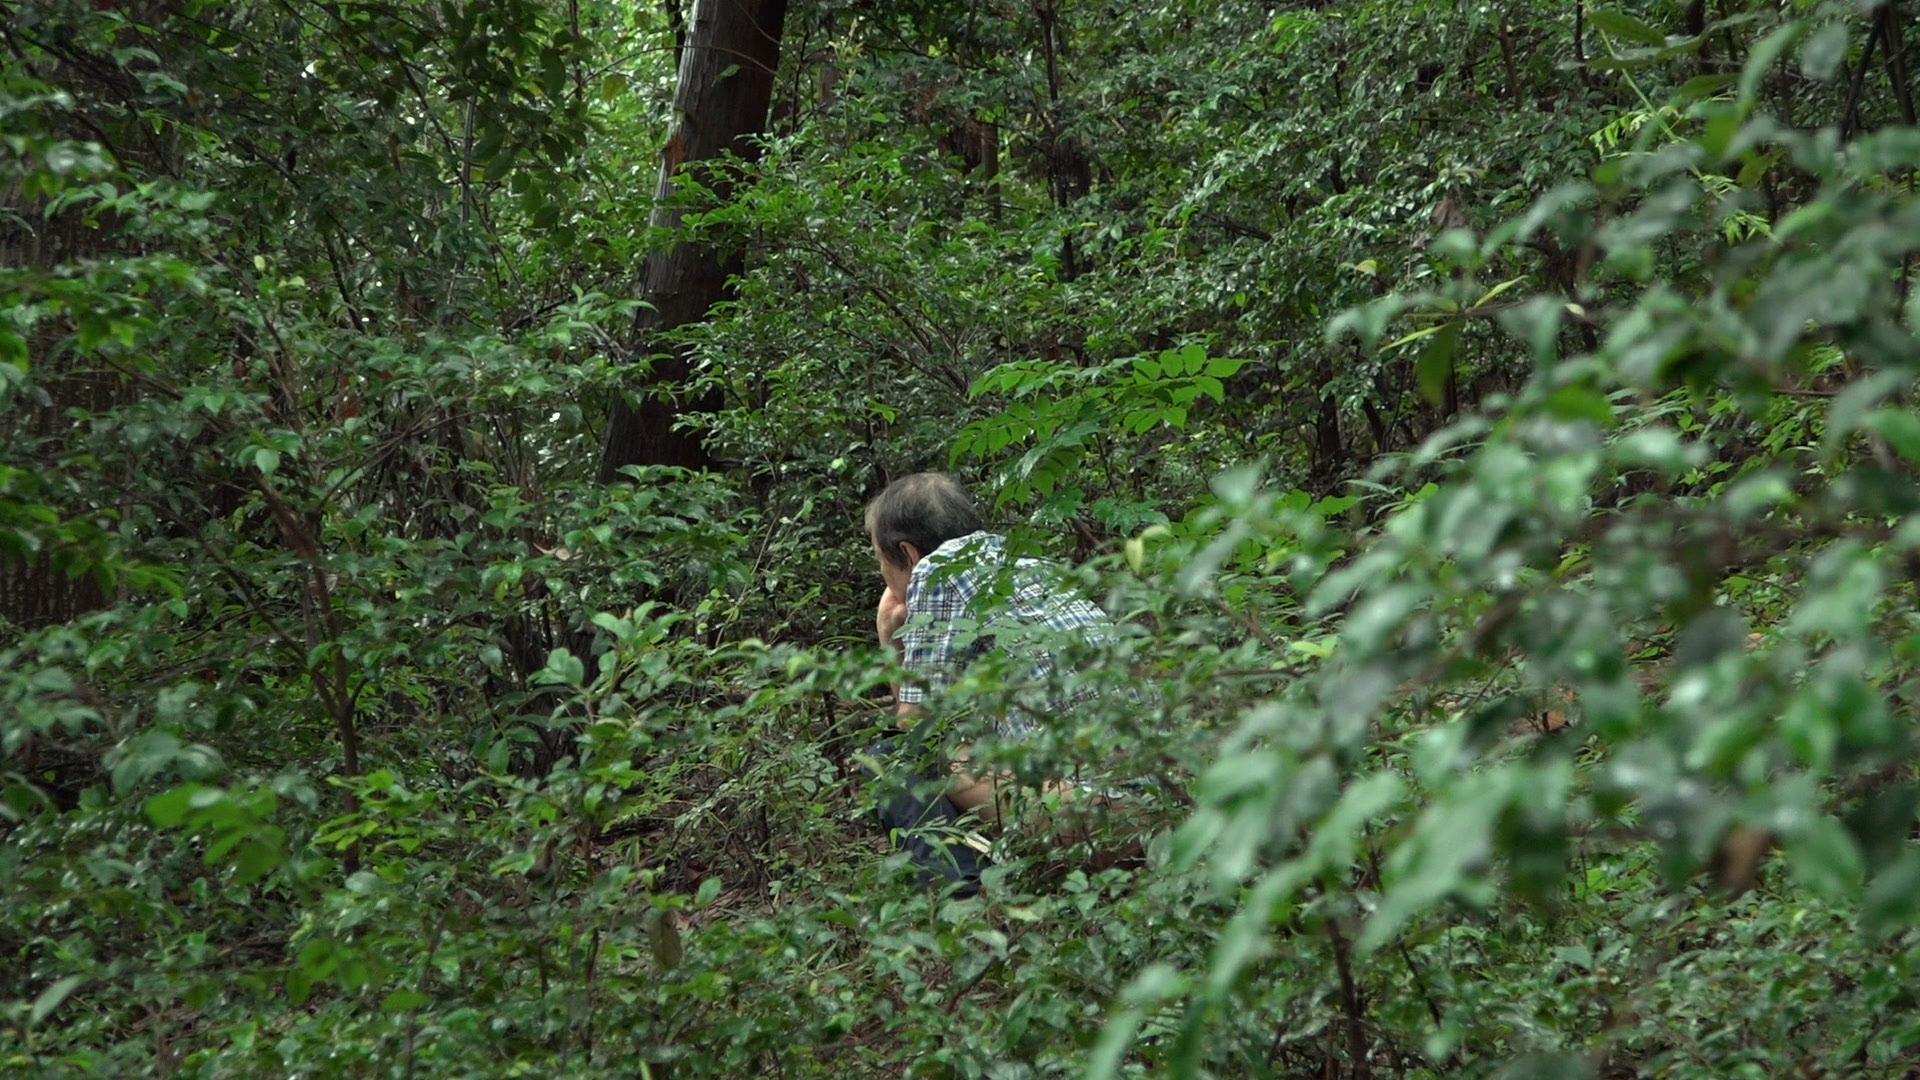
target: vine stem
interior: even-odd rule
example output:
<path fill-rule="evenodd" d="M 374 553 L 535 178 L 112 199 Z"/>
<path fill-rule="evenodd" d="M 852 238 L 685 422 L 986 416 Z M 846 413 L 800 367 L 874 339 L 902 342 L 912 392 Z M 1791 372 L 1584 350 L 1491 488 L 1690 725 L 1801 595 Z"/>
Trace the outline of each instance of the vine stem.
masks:
<path fill-rule="evenodd" d="M 1364 1033 L 1364 1005 L 1352 973 L 1349 944 L 1339 928 L 1338 919 L 1329 916 L 1326 923 L 1341 989 L 1343 1011 L 1347 1017 L 1346 1047 L 1353 1063 L 1354 1075 L 1362 1080 L 1366 1080 L 1372 1075 L 1367 1057 Z"/>

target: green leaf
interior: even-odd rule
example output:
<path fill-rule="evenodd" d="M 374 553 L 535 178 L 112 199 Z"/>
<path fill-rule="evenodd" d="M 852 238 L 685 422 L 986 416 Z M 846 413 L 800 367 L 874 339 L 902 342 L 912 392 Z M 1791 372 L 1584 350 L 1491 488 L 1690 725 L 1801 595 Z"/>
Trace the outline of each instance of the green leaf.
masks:
<path fill-rule="evenodd" d="M 1134 1041 L 1147 1010 L 1139 1007 L 1130 1007 L 1119 1010 L 1110 1017 L 1104 1025 L 1086 1066 L 1085 1080 L 1117 1080 L 1122 1060 L 1132 1048 Z"/>
<path fill-rule="evenodd" d="M 663 909 L 655 908 L 647 913 L 645 920 L 652 955 L 660 970 L 669 970 L 677 966 L 684 957 L 684 949 L 678 932 L 673 922 L 671 913 Z"/>
<path fill-rule="evenodd" d="M 1845 57 L 1849 42 L 1848 28 L 1843 21 L 1835 20 L 1822 27 L 1811 36 L 1802 48 L 1800 55 L 1802 70 L 1809 78 L 1819 81 L 1829 81 L 1838 70 Z"/>
<path fill-rule="evenodd" d="M 1606 72 L 1624 71 L 1629 72 L 1646 70 L 1663 63 L 1666 58 L 1661 54 L 1666 50 L 1636 49 L 1614 56 L 1596 58 L 1589 61 L 1587 66 L 1592 70 Z"/>
<path fill-rule="evenodd" d="M 1603 427 L 1612 427 L 1615 422 L 1614 410 L 1605 397 L 1597 391 L 1583 386 L 1565 386 L 1552 393 L 1543 404 L 1543 410 L 1555 418 L 1570 420 L 1589 420 Z"/>
<path fill-rule="evenodd" d="M 593 615 L 591 619 L 592 623 L 606 631 L 617 640 L 626 641 L 632 638 L 635 632 L 632 622 L 607 612 L 600 612 Z"/>
<path fill-rule="evenodd" d="M 1435 407 L 1444 405 L 1445 391 L 1448 379 L 1453 370 L 1453 357 L 1461 337 L 1462 323 L 1455 321 L 1443 325 L 1416 359 L 1415 368 L 1416 379 L 1422 396 Z"/>
<path fill-rule="evenodd" d="M 1443 330 L 1453 323 L 1441 323 L 1409 333 L 1387 344 L 1383 349 L 1391 349 L 1432 336 Z"/>
<path fill-rule="evenodd" d="M 1743 187 L 1751 188 L 1759 184 L 1767 171 L 1779 158 L 1777 154 L 1772 153 L 1766 154 L 1750 153 L 1736 178 L 1736 183 Z"/>
<path fill-rule="evenodd" d="M 1786 859 L 1796 878 L 1812 891 L 1827 898 L 1844 901 L 1858 898 L 1864 870 L 1864 859 L 1853 837 L 1838 820 L 1824 814 L 1810 814 L 1800 826 L 1787 832 L 1783 844 Z"/>
<path fill-rule="evenodd" d="M 110 755 L 112 784 L 115 791 L 124 794 L 171 764 L 182 755 L 184 743 L 170 731 L 156 730 L 142 733 L 124 743 Z"/>
<path fill-rule="evenodd" d="M 1472 304 L 1472 308 L 1479 308 L 1520 283 L 1526 280 L 1526 274 L 1501 282 L 1490 289 Z"/>
<path fill-rule="evenodd" d="M 1144 969 L 1122 989 L 1121 999 L 1125 1006 L 1108 1021 L 1090 1059 L 1085 1075 L 1088 1080 L 1118 1077 L 1120 1063 L 1146 1015 L 1155 1008 L 1177 999 L 1187 991 L 1188 980 L 1169 963 L 1158 961 Z"/>
<path fill-rule="evenodd" d="M 1162 352 L 1161 358 L 1168 374 L 1176 374 L 1190 376 L 1198 374 L 1206 364 L 1206 355 L 1204 350 L 1199 344 L 1188 344 L 1173 352 Z"/>
<path fill-rule="evenodd" d="M 1759 86 L 1775 62 L 1806 32 L 1808 24 L 1803 20 L 1796 20 L 1782 26 L 1769 35 L 1750 51 L 1743 66 L 1737 96 L 1743 110 L 1751 110 L 1755 102 Z"/>
<path fill-rule="evenodd" d="M 1257 463 L 1245 463 L 1222 471 L 1212 478 L 1210 485 L 1215 494 L 1228 506 L 1243 506 L 1250 502 L 1261 481 L 1262 471 Z"/>
<path fill-rule="evenodd" d="M 540 674 L 547 681 L 573 686 L 583 685 L 585 680 L 585 669 L 583 661 L 565 648 L 556 648 L 551 650 L 544 669 Z"/>
<path fill-rule="evenodd" d="M 1731 73 L 1716 73 L 1696 76 L 1683 83 L 1677 92 L 1677 96 L 1686 100 L 1701 100 L 1721 92 L 1735 83 L 1737 77 Z"/>
<path fill-rule="evenodd" d="M 1863 899 L 1862 916 L 1866 931 L 1876 937 L 1908 930 L 1920 916 L 1920 852 L 1910 850 L 1901 854 L 1893 863 L 1879 868 Z"/>
<path fill-rule="evenodd" d="M 422 1007 L 430 1003 L 432 999 L 429 995 L 413 989 L 402 989 L 390 993 L 383 999 L 382 1007 L 385 1012 L 401 1012 Z"/>
<path fill-rule="evenodd" d="M 38 995 L 31 1007 L 28 1019 L 28 1026 L 36 1026 L 46 1019 L 85 979 L 81 975 L 68 975 L 54 982 Z"/>
<path fill-rule="evenodd" d="M 205 789 L 204 785 L 186 784 L 146 800 L 144 809 L 149 819 L 156 825 L 163 828 L 176 828 L 183 822 L 196 796 Z"/>
<path fill-rule="evenodd" d="M 23 381 L 28 369 L 29 355 L 24 338 L 6 326 L 0 324 L 0 365 L 4 365 L 6 371 L 0 371 L 0 385 L 10 381 Z"/>
<path fill-rule="evenodd" d="M 1883 408 L 1869 415 L 1866 421 L 1867 428 L 1880 436 L 1903 458 L 1910 462 L 1920 462 L 1920 418 L 1905 409 Z"/>
<path fill-rule="evenodd" d="M 711 905 L 721 892 L 722 883 L 719 877 L 709 877 L 702 881 L 697 891 L 694 903 L 696 907 L 703 908 Z"/>
<path fill-rule="evenodd" d="M 283 862 L 285 857 L 282 848 L 284 836 L 277 827 L 269 826 L 261 831 L 261 835 L 246 838 L 234 853 L 235 885 L 246 886 L 260 880 Z"/>
<path fill-rule="evenodd" d="M 285 986 L 288 1002 L 296 1008 L 305 1003 L 309 996 L 315 981 L 315 977 L 304 968 L 297 967 L 288 971 L 285 980 Z"/>
<path fill-rule="evenodd" d="M 1866 423 L 1870 412 L 1889 396 L 1904 389 L 1910 380 L 1910 373 L 1895 369 L 1883 369 L 1849 381 L 1833 400 L 1827 411 L 1826 425 L 1821 442 L 1821 456 L 1831 459 L 1854 432 Z"/>
<path fill-rule="evenodd" d="M 1652 46 L 1664 46 L 1667 41 L 1666 35 L 1636 18 L 1611 9 L 1596 9 L 1588 12 L 1588 19 L 1595 27 L 1612 36 Z"/>

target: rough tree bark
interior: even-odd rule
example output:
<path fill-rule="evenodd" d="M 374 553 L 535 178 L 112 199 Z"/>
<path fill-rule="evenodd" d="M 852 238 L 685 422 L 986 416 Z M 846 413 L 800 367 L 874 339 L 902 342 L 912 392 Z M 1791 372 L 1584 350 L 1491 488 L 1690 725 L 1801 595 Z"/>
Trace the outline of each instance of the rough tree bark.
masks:
<path fill-rule="evenodd" d="M 676 176 L 690 163 L 710 161 L 730 152 L 749 161 L 756 154 L 750 138 L 765 129 L 788 0 L 693 0 L 679 61 L 675 127 L 663 151 L 651 222 L 655 227 L 676 225 L 682 212 L 672 205 Z M 635 400 L 613 402 L 598 476 L 603 483 L 618 479 L 620 468 L 630 465 L 673 465 L 702 468 L 711 464 L 700 436 L 673 427 L 683 412 L 715 411 L 720 404 L 715 393 L 689 399 L 683 393 L 690 374 L 690 359 L 684 350 L 666 347 L 661 337 L 674 329 L 704 319 L 711 305 L 727 297 L 729 279 L 742 269 L 742 252 L 720 244 L 683 242 L 649 253 L 643 269 L 644 297 L 652 307 L 643 310 L 634 324 L 635 347 L 657 356 L 648 384 L 636 388 Z M 723 178 L 711 187 L 717 200 L 727 200 L 732 185 Z"/>

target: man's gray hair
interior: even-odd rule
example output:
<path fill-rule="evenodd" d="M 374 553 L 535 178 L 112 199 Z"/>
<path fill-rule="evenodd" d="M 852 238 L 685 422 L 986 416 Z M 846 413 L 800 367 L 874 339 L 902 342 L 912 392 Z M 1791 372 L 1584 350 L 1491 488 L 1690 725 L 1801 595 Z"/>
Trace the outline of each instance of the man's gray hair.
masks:
<path fill-rule="evenodd" d="M 893 481 L 865 507 L 865 528 L 882 556 L 889 563 L 900 568 L 908 563 L 900 544 L 910 543 L 924 556 L 944 542 L 985 529 L 971 492 L 955 477 L 942 473 L 918 473 Z"/>

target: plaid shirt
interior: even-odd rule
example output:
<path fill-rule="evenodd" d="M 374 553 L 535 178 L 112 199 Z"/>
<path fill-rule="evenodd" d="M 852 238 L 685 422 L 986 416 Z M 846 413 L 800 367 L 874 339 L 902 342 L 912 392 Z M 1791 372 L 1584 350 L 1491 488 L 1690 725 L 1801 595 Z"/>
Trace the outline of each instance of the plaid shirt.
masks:
<path fill-rule="evenodd" d="M 1030 557 L 1009 561 L 1002 537 L 982 531 L 949 540 L 924 557 L 912 570 L 907 597 L 908 619 L 900 635 L 904 667 L 916 677 L 899 689 L 900 702 L 921 703 L 957 678 L 972 661 L 995 651 L 1007 651 L 1029 662 L 1028 681 L 1038 686 L 1048 685 L 1056 659 L 1044 642 L 1026 643 L 1019 638 L 1049 631 L 1078 631 L 1085 641 L 1112 641 L 1112 623 L 1098 606 L 1062 588 L 1050 564 Z M 1006 732 L 1016 736 L 1032 729 L 1030 710 L 1015 709 L 1009 711 Z M 1067 703 L 1050 701 L 1033 703 L 1056 710 Z"/>

